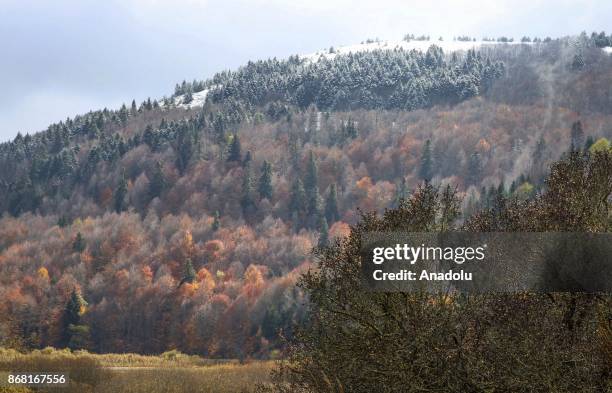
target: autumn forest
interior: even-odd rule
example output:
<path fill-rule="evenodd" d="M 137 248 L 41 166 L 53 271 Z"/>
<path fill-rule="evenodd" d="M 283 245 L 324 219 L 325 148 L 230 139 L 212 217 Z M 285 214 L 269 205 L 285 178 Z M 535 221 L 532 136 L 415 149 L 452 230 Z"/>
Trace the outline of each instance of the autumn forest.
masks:
<path fill-rule="evenodd" d="M 488 45 L 471 50 L 446 53 L 434 43 L 426 52 L 393 49 L 359 52 L 312 60 L 298 57 L 251 62 L 236 70 L 222 72 L 209 79 L 178 83 L 169 96 L 93 111 L 49 126 L 44 132 L 18 136 L 0 146 L 0 346 L 24 350 L 49 347 L 83 349 L 91 352 L 157 354 L 173 349 L 210 358 L 273 359 L 281 356 L 296 327 L 309 321 L 308 297 L 296 282 L 316 264 L 318 251 L 348 236 L 364 214 L 396 208 L 424 187 L 453 188 L 459 202 L 457 223 L 469 223 L 472 216 L 496 208 L 500 200 L 526 202 L 546 192 L 551 165 L 572 153 L 586 155 L 609 151 L 612 134 L 612 56 L 601 48 L 611 46 L 612 37 L 595 33 L 563 38 Z"/>

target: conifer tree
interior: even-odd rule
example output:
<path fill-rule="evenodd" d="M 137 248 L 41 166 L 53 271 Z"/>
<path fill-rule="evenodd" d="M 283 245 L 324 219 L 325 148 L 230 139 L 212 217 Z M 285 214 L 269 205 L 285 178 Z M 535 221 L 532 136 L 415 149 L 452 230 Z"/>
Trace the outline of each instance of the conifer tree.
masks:
<path fill-rule="evenodd" d="M 336 184 L 330 185 L 328 194 L 325 203 L 325 217 L 328 223 L 333 223 L 339 220 L 340 217 L 338 209 Z"/>
<path fill-rule="evenodd" d="M 395 207 L 399 206 L 401 200 L 407 200 L 409 193 L 406 182 L 406 180 L 403 176 L 400 181 L 396 186 L 396 190 Z"/>
<path fill-rule="evenodd" d="M 127 108 L 125 104 L 122 104 L 122 105 L 119 111 L 119 118 L 122 124 L 124 125 L 127 123 L 128 117 L 128 112 Z"/>
<path fill-rule="evenodd" d="M 307 193 L 307 208 L 308 220 L 307 225 L 311 228 L 316 228 L 317 224 L 319 220 L 322 215 L 322 210 L 321 203 L 322 205 L 321 197 L 319 193 L 318 187 L 315 187 L 311 192 Z"/>
<path fill-rule="evenodd" d="M 181 125 L 177 132 L 176 148 L 177 146 L 177 159 L 176 161 L 177 167 L 181 175 L 184 174 L 188 166 L 194 151 L 194 137 L 190 129 L 185 125 Z"/>
<path fill-rule="evenodd" d="M 73 250 L 77 252 L 81 253 L 85 250 L 86 246 L 86 244 L 85 240 L 82 235 L 81 232 L 78 232 L 73 243 Z"/>
<path fill-rule="evenodd" d="M 99 138 L 101 133 L 99 128 L 97 124 L 93 122 L 89 128 L 88 137 L 90 139 L 97 139 Z"/>
<path fill-rule="evenodd" d="M 153 199 L 160 196 L 167 187 L 167 181 L 164 174 L 163 169 L 163 165 L 161 161 L 157 161 L 149 187 L 149 198 Z"/>
<path fill-rule="evenodd" d="M 580 53 L 576 53 L 578 54 L 575 54 L 571 64 L 571 69 L 575 71 L 579 71 L 584 67 L 585 63 L 583 55 Z"/>
<path fill-rule="evenodd" d="M 252 159 L 252 154 L 250 150 L 248 151 L 247 151 L 243 160 L 242 161 L 242 166 L 245 167 L 251 163 Z"/>
<path fill-rule="evenodd" d="M 543 159 L 546 146 L 544 138 L 541 136 L 536 144 L 536 146 L 533 154 L 533 158 L 535 163 L 540 163 Z"/>
<path fill-rule="evenodd" d="M 239 139 L 239 138 L 237 134 L 234 134 L 230 144 L 228 152 L 227 161 L 242 162 L 241 147 Z"/>
<path fill-rule="evenodd" d="M 243 172 L 242 189 L 241 205 L 243 210 L 243 214 L 247 215 L 252 212 L 255 207 L 255 204 L 253 194 L 253 185 L 250 164 L 247 164 L 244 168 Z"/>
<path fill-rule="evenodd" d="M 583 145 L 584 141 L 584 134 L 581 121 L 577 121 L 572 124 L 571 131 L 571 138 L 570 151 L 579 151 Z"/>
<path fill-rule="evenodd" d="M 115 191 L 114 196 L 114 205 L 116 213 L 120 213 L 125 210 L 125 199 L 127 192 L 127 182 L 125 174 L 125 170 L 123 170 L 119 183 Z"/>
<path fill-rule="evenodd" d="M 470 184 L 477 185 L 481 179 L 482 165 L 481 161 L 480 156 L 477 152 L 473 152 L 470 156 L 468 161 L 467 174 L 467 183 Z"/>
<path fill-rule="evenodd" d="M 57 225 L 61 228 L 63 228 L 69 225 L 69 221 L 67 217 L 65 215 L 61 215 L 58 220 Z"/>
<path fill-rule="evenodd" d="M 320 248 L 324 248 L 328 246 L 329 244 L 329 232 L 327 220 L 326 221 L 325 217 L 321 217 L 319 221 L 319 232 L 318 247 Z"/>
<path fill-rule="evenodd" d="M 358 134 L 359 134 L 356 122 L 354 120 L 350 119 L 349 120 L 347 126 L 347 136 L 352 139 L 353 139 L 357 138 Z"/>
<path fill-rule="evenodd" d="M 86 345 L 88 337 L 88 330 L 87 326 L 81 325 L 81 317 L 85 312 L 87 303 L 76 289 L 73 290 L 64 310 L 62 318 L 62 346 L 68 346 L 74 349 L 82 348 Z"/>
<path fill-rule="evenodd" d="M 314 155 L 312 151 L 310 151 L 304 181 L 304 188 L 307 194 L 311 194 L 317 186 L 318 182 L 318 171 L 317 166 Z"/>
<path fill-rule="evenodd" d="M 184 96 L 183 101 L 182 103 L 186 105 L 190 104 L 193 100 L 193 96 L 191 92 L 192 91 L 187 91 Z"/>
<path fill-rule="evenodd" d="M 272 167 L 270 163 L 265 160 L 262 165 L 261 171 L 261 175 L 259 179 L 258 190 L 261 199 L 265 198 L 271 201 L 273 192 L 272 183 Z"/>
<path fill-rule="evenodd" d="M 587 152 L 588 152 L 591 147 L 595 142 L 593 136 L 589 135 L 586 139 L 584 147 L 584 151 Z"/>
<path fill-rule="evenodd" d="M 432 156 L 431 141 L 428 139 L 425 143 L 423 148 L 420 165 L 419 176 L 422 180 L 429 182 L 432 177 Z"/>
<path fill-rule="evenodd" d="M 215 212 L 213 222 L 211 226 L 211 228 L 213 231 L 217 231 L 220 227 L 220 215 L 218 210 L 216 211 Z"/>
<path fill-rule="evenodd" d="M 305 211 L 306 199 L 305 191 L 302 183 L 300 179 L 297 177 L 292 185 L 290 198 L 289 205 L 289 210 L 298 214 L 302 214 Z"/>
<path fill-rule="evenodd" d="M 87 306 L 87 303 L 79 292 L 75 289 L 72 290 L 71 296 L 66 306 L 65 310 L 65 314 L 67 317 L 67 321 L 71 324 L 77 325 L 80 323 L 81 317 L 85 310 L 84 308 Z"/>
<path fill-rule="evenodd" d="M 190 258 L 187 258 L 184 265 L 183 274 L 182 278 L 179 284 L 179 288 L 182 284 L 187 283 L 192 283 L 195 281 L 196 277 L 196 272 L 193 266 L 192 262 Z"/>

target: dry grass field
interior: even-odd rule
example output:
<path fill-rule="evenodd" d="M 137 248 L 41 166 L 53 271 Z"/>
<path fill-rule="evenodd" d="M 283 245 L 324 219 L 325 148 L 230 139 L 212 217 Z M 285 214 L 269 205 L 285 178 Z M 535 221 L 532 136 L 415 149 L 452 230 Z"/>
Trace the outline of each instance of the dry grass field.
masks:
<path fill-rule="evenodd" d="M 117 393 L 121 392 L 140 393 L 189 393 L 193 392 L 212 393 L 242 393 L 252 392 L 258 384 L 266 383 L 274 363 L 270 361 L 254 361 L 243 364 L 230 360 L 210 360 L 171 351 L 158 356 L 145 356 L 133 354 L 110 354 L 98 355 L 80 351 L 74 352 L 50 348 L 21 355 L 18 351 L 0 349 L 0 371 L 25 372 L 46 372 L 61 371 L 68 372 L 71 386 L 58 388 L 9 388 L 0 384 L 0 393 L 33 392 L 37 391 L 50 392 Z"/>

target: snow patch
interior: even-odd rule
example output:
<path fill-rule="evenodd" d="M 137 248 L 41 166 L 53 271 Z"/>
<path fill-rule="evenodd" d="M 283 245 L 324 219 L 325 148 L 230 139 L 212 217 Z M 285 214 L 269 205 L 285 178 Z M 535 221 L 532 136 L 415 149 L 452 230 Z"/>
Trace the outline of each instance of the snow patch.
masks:
<path fill-rule="evenodd" d="M 433 45 L 440 46 L 445 53 L 449 53 L 459 51 L 465 51 L 483 46 L 504 45 L 529 45 L 533 43 L 515 42 L 477 41 L 440 41 L 436 40 L 422 41 L 415 40 L 407 41 L 387 41 L 385 40 L 346 46 L 334 47 L 331 53 L 329 49 L 319 51 L 309 54 L 300 57 L 309 62 L 315 62 L 323 58 L 332 59 L 338 55 L 368 51 L 379 50 L 386 50 L 403 49 L 409 51 L 414 49 L 418 51 L 425 52 Z"/>
<path fill-rule="evenodd" d="M 604 47 L 600 49 L 603 49 L 601 50 L 608 54 L 612 54 L 612 47 Z"/>
<path fill-rule="evenodd" d="M 178 107 L 182 108 L 187 109 L 194 107 L 203 106 L 206 100 L 207 95 L 210 89 L 205 89 L 199 92 L 192 93 L 192 101 L 188 103 L 184 103 L 185 95 L 176 96 L 174 99 L 174 104 Z"/>

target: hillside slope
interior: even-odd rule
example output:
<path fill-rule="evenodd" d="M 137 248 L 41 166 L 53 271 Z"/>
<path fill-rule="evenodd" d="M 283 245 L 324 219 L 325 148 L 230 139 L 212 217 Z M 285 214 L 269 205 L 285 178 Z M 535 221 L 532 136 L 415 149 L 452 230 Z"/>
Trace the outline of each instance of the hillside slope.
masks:
<path fill-rule="evenodd" d="M 25 347 L 66 346 L 104 352 L 158 353 L 173 348 L 215 357 L 273 356 L 280 346 L 279 331 L 290 337 L 292 324 L 305 319 L 302 293 L 293 285 L 298 274 L 309 266 L 312 248 L 347 234 L 361 211 L 381 211 L 396 204 L 424 181 L 459 187 L 465 215 L 491 207 L 495 198 L 530 198 L 541 189 L 549 164 L 569 150 L 604 145 L 612 135 L 612 58 L 591 38 L 580 37 L 525 44 L 488 44 L 449 54 L 435 46 L 420 51 L 398 48 L 355 51 L 338 49 L 333 55 L 252 62 L 235 71 L 219 73 L 209 80 L 178 84 L 172 97 L 125 106 L 116 111 L 103 109 L 50 126 L 46 132 L 22 136 L 0 146 L 0 276 L 0 313 L 8 317 L 0 322 L 0 344 Z M 67 319 L 66 308 L 72 303 L 82 303 L 78 317 Z"/>

